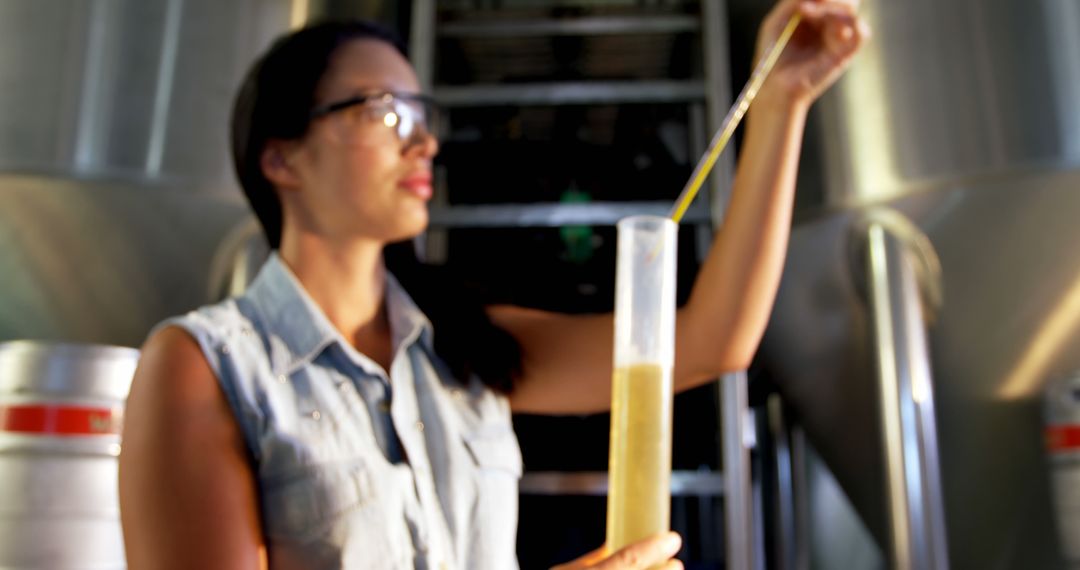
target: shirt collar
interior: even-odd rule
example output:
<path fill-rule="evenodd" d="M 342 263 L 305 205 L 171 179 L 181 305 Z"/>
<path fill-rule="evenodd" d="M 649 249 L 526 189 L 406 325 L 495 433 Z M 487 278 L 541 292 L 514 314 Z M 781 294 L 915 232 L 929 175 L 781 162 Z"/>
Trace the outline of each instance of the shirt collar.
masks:
<path fill-rule="evenodd" d="M 355 350 L 332 324 L 321 308 L 308 294 L 298 279 L 276 253 L 272 252 L 245 294 L 257 308 L 264 321 L 273 344 L 284 347 L 283 355 L 272 358 L 276 374 L 290 374 L 298 368 L 312 361 L 328 346 L 338 343 L 351 355 Z M 428 350 L 432 350 L 432 327 L 430 322 L 393 275 L 387 273 L 385 295 L 395 357 L 400 350 L 419 340 Z"/>

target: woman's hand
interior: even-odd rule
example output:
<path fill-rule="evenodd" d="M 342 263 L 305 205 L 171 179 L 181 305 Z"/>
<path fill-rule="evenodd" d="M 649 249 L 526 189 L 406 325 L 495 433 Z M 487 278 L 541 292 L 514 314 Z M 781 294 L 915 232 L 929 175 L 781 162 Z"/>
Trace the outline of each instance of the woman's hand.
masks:
<path fill-rule="evenodd" d="M 759 31 L 756 60 L 760 61 L 775 42 L 794 13 L 801 13 L 802 20 L 763 87 L 759 97 L 808 106 L 837 80 L 861 45 L 870 35 L 869 26 L 857 16 L 858 0 L 782 0 L 772 9 L 763 22 Z"/>
<path fill-rule="evenodd" d="M 608 552 L 605 546 L 568 563 L 557 566 L 551 570 L 642 570 L 650 568 L 658 568 L 662 570 L 679 570 L 683 568 L 682 562 L 671 558 L 681 549 L 681 539 L 677 533 L 669 532 L 635 542 L 612 554 Z"/>

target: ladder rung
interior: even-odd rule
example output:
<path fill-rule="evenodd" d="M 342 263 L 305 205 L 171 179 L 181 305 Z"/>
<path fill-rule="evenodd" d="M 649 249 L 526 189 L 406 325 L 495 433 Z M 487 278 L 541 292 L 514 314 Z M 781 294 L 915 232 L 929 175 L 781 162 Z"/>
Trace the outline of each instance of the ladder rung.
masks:
<path fill-rule="evenodd" d="M 529 472 L 524 474 L 519 483 L 520 494 L 529 495 L 563 496 L 568 495 L 599 496 L 608 495 L 608 472 Z M 671 487 L 670 491 L 672 496 L 708 496 L 719 497 L 724 494 L 724 479 L 721 471 L 676 471 L 671 472 Z"/>
<path fill-rule="evenodd" d="M 543 9 L 560 8 L 580 8 L 615 7 L 622 8 L 631 3 L 626 0 L 516 0 L 512 3 L 514 9 L 535 8 Z M 477 0 L 437 0 L 438 7 L 443 10 L 468 11 L 477 9 Z M 666 7 L 684 5 L 695 5 L 696 2 L 689 0 L 653 0 L 649 2 L 636 2 L 640 4 L 658 4 Z M 493 3 L 489 1 L 489 5 Z"/>
<path fill-rule="evenodd" d="M 653 16 L 599 16 L 568 19 L 492 20 L 455 21 L 438 24 L 439 35 L 446 37 L 514 37 L 537 36 L 571 36 L 692 32 L 699 29 L 699 21 L 696 17 L 688 15 L 657 15 Z"/>
<path fill-rule="evenodd" d="M 555 105 L 613 103 L 669 103 L 703 100 L 705 93 L 704 81 L 698 80 L 683 81 L 667 80 L 634 81 L 603 81 L 539 83 L 503 85 L 444 86 L 435 88 L 434 95 L 439 104 L 446 107 L 462 107 L 504 105 Z"/>
<path fill-rule="evenodd" d="M 552 203 L 464 205 L 444 206 L 431 205 L 430 210 L 430 223 L 431 227 L 452 228 L 541 227 L 584 226 L 612 226 L 622 218 L 633 215 L 668 215 L 673 205 L 672 201 L 637 201 L 629 202 Z M 686 224 L 705 224 L 712 223 L 708 207 L 701 202 L 697 202 L 687 212 L 683 219 Z"/>

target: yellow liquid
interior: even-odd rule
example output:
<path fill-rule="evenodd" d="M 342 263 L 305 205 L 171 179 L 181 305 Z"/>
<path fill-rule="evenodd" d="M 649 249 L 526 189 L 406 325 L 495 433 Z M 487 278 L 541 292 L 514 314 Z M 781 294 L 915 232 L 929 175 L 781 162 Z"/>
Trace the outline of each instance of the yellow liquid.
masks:
<path fill-rule="evenodd" d="M 614 370 L 611 422 L 608 507 L 607 516 L 607 545 L 613 552 L 632 542 L 669 530 L 670 522 L 670 493 L 672 398 L 669 371 L 657 364 L 639 364 Z"/>

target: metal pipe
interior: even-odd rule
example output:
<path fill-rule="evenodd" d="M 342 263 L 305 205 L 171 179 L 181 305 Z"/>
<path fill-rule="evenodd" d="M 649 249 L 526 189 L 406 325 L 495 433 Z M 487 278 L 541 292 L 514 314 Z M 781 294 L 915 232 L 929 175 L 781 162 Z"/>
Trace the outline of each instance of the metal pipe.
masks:
<path fill-rule="evenodd" d="M 643 16 L 605 16 L 581 17 L 570 19 L 539 19 L 475 21 L 467 21 L 447 22 L 439 26 L 438 35 L 442 37 L 509 37 L 513 38 L 528 37 L 569 36 L 619 34 L 655 34 L 693 32 L 699 27 L 698 19 L 690 15 L 676 14 L 668 15 L 648 14 Z"/>
<path fill-rule="evenodd" d="M 470 205 L 432 205 L 430 226 L 435 228 L 456 227 L 560 227 L 570 225 L 613 225 L 625 217 L 632 215 L 666 215 L 670 208 L 670 201 L 627 201 L 629 202 L 549 203 Z M 684 223 L 709 224 L 708 210 L 695 205 L 684 218 Z"/>
<path fill-rule="evenodd" d="M 737 570 L 749 570 L 754 567 L 753 492 L 751 482 L 749 453 L 746 443 L 746 420 L 748 408 L 747 379 L 745 371 L 725 375 L 721 378 L 720 401 L 722 422 L 723 472 L 725 476 L 725 498 L 726 568 Z M 732 96 L 728 65 L 727 5 L 725 1 L 702 2 L 702 42 L 704 46 L 704 95 L 706 102 L 706 118 L 710 127 L 707 132 L 714 132 L 719 128 Z M 711 215 L 714 227 L 720 228 L 730 197 L 729 191 L 734 169 L 734 153 L 728 152 L 722 156 L 711 177 L 709 194 Z"/>
<path fill-rule="evenodd" d="M 911 249 L 903 238 L 907 231 L 897 232 L 883 218 L 870 221 L 866 229 L 867 288 L 875 350 L 886 482 L 889 540 L 887 556 L 891 567 L 898 570 L 916 569 L 943 570 L 948 568 L 933 402 L 933 395 L 921 291 Z"/>
<path fill-rule="evenodd" d="M 526 495 L 539 495 L 562 496 L 568 495 L 591 496 L 607 496 L 609 480 L 608 472 L 586 471 L 562 472 L 550 471 L 531 471 L 523 475 L 519 483 L 520 493 Z M 705 498 L 722 496 L 724 489 L 723 474 L 711 471 L 696 471 L 676 470 L 671 473 L 671 495 L 676 498 L 689 496 Z"/>
<path fill-rule="evenodd" d="M 793 536 L 794 556 L 791 570 L 808 570 L 810 566 L 810 525 L 809 484 L 807 472 L 807 439 L 805 431 L 800 426 L 793 426 L 791 433 L 791 451 L 792 487 L 794 518 L 794 532 Z"/>
<path fill-rule="evenodd" d="M 443 107 L 479 107 L 509 105 L 516 106 L 539 105 L 632 104 L 651 103 L 687 103 L 704 99 L 706 92 L 705 84 L 699 80 L 684 80 L 664 79 L 645 82 L 628 80 L 600 80 L 528 83 L 524 84 L 476 84 L 465 86 L 439 86 L 433 94 L 437 102 Z M 413 58 L 422 87 L 424 79 L 420 66 L 421 58 L 418 53 Z"/>
<path fill-rule="evenodd" d="M 167 0 L 160 58 L 156 83 L 150 134 L 145 166 L 145 173 L 152 178 L 160 175 L 163 161 L 169 124 L 169 113 L 179 51 L 180 33 L 184 0 Z"/>
<path fill-rule="evenodd" d="M 735 570 L 748 570 L 753 568 L 754 537 L 752 527 L 753 500 L 750 473 L 750 459 L 746 443 L 746 427 L 745 422 L 748 399 L 746 373 L 742 371 L 723 375 L 721 382 L 721 402 L 724 491 L 725 499 L 726 567 Z"/>
<path fill-rule="evenodd" d="M 117 2 L 99 1 L 91 2 L 84 62 L 74 149 L 74 163 L 76 172 L 84 173 L 99 169 L 107 146 L 106 128 L 112 109 L 108 102 L 112 95 L 107 82 L 106 63 L 113 60 L 112 55 L 117 47 L 114 37 Z"/>
<path fill-rule="evenodd" d="M 434 84 L 434 57 L 436 16 L 435 9 L 435 0 L 413 0 L 409 40 L 410 58 L 418 79 L 421 91 L 426 93 L 430 93 Z"/>
<path fill-rule="evenodd" d="M 775 543 L 774 550 L 775 560 L 774 565 L 779 570 L 795 570 L 796 527 L 795 496 L 792 463 L 792 451 L 783 409 L 783 404 L 778 394 L 769 395 L 767 403 L 768 426 L 771 437 L 776 470 L 774 511 L 775 521 L 774 525 Z"/>
<path fill-rule="evenodd" d="M 728 9 L 726 0 L 702 2 L 702 41 L 705 48 L 704 53 L 705 97 L 707 104 L 708 133 L 714 133 L 720 129 L 726 112 L 733 100 L 731 81 L 728 27 L 727 17 Z M 719 227 L 723 220 L 730 196 L 730 189 L 735 169 L 734 150 L 722 154 L 709 181 L 709 196 L 712 212 L 714 227 Z M 693 156 L 701 156 L 701 152 Z"/>
<path fill-rule="evenodd" d="M 919 557 L 928 564 L 922 567 L 940 570 L 948 569 L 943 501 L 938 451 L 936 421 L 926 326 L 927 319 L 924 313 L 920 287 L 917 281 L 917 273 L 912 266 L 912 257 L 903 253 L 901 240 L 893 237 L 897 250 L 896 258 L 900 271 L 899 305 L 898 310 L 902 311 L 905 330 L 907 376 L 901 379 L 907 412 L 904 416 L 908 423 L 904 426 L 906 463 L 919 465 L 919 473 L 909 476 L 909 487 L 919 484 L 910 494 L 909 502 L 919 497 L 919 502 L 910 505 L 911 511 L 919 515 L 922 523 L 919 536 L 925 550 Z"/>

